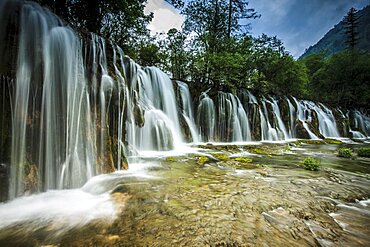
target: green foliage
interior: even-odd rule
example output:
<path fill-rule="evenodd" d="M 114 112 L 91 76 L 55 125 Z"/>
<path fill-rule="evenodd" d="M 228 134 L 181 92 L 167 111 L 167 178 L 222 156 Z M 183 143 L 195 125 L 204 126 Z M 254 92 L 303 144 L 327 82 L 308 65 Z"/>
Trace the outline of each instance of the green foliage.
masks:
<path fill-rule="evenodd" d="M 338 149 L 338 156 L 340 157 L 347 158 L 351 158 L 353 154 L 353 153 L 352 149 L 348 148 L 342 148 Z"/>
<path fill-rule="evenodd" d="M 325 102 L 331 104 L 347 106 L 360 106 L 367 107 L 370 100 L 370 54 L 363 53 L 354 50 L 337 53 L 327 60 L 320 60 L 320 68 L 318 68 L 319 64 L 314 69 L 312 65 L 312 60 L 316 60 L 319 58 L 310 56 L 303 61 L 311 72 L 314 74 L 308 76 L 311 78 L 309 86 L 310 96 L 313 100 Z"/>
<path fill-rule="evenodd" d="M 40 4 L 48 7 L 67 22 L 75 28 L 84 32 L 93 32 L 102 36 L 120 45 L 125 50 L 134 50 L 142 39 L 149 36 L 149 32 L 147 26 L 153 16 L 152 14 L 146 15 L 144 13 L 144 8 L 147 0 L 117 0 L 60 0 L 56 1 L 50 0 L 35 0 Z"/>
<path fill-rule="evenodd" d="M 307 57 L 308 55 L 316 53 L 325 51 L 325 57 L 328 58 L 334 54 L 343 51 L 347 49 L 352 49 L 350 44 L 351 42 L 351 25 L 348 26 L 347 15 L 342 21 L 337 24 L 330 30 L 325 34 L 325 36 L 314 45 L 309 47 L 302 56 L 301 58 Z M 354 34 L 355 40 L 354 44 L 355 49 L 362 51 L 369 52 L 370 50 L 370 45 L 368 33 L 370 20 L 370 4 L 361 10 L 355 13 L 355 18 L 359 18 L 355 22 L 355 26 L 354 31 L 358 33 L 357 38 Z"/>
<path fill-rule="evenodd" d="M 370 158 L 370 147 L 363 147 L 358 149 L 357 150 L 357 154 L 362 157 L 366 157 Z"/>
<path fill-rule="evenodd" d="M 138 63 L 142 65 L 143 66 L 159 66 L 161 62 L 161 58 L 160 49 L 156 44 L 152 43 L 143 43 L 142 47 L 141 45 L 138 51 L 138 57 L 137 59 Z"/>
<path fill-rule="evenodd" d="M 318 171 L 320 166 L 320 160 L 312 157 L 308 157 L 303 160 L 303 167 L 307 170 L 314 171 Z"/>
<path fill-rule="evenodd" d="M 358 26 L 358 20 L 359 18 L 357 14 L 358 11 L 354 8 L 352 7 L 348 12 L 344 19 L 345 26 L 346 40 L 346 44 L 349 49 L 354 49 L 358 42 L 358 36 L 359 34 L 357 30 Z"/>

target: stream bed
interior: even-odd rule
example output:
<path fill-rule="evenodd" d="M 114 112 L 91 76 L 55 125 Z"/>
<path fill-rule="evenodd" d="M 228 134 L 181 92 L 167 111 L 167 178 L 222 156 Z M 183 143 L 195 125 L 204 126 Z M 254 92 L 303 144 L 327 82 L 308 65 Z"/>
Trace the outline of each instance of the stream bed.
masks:
<path fill-rule="evenodd" d="M 130 170 L 97 176 L 88 181 L 82 188 L 74 190 L 50 191 L 17 199 L 0 205 L 0 246 L 40 246 L 44 245 L 61 246 L 370 246 L 370 159 L 359 157 L 348 159 L 337 157 L 336 152 L 338 145 L 301 144 L 297 145 L 283 143 L 267 144 L 256 143 L 252 145 L 225 145 L 207 144 L 188 147 L 188 153 L 166 153 L 141 155 L 138 164 L 131 164 Z M 305 157 L 315 157 L 321 161 L 320 171 L 307 171 L 302 166 L 302 162 Z"/>

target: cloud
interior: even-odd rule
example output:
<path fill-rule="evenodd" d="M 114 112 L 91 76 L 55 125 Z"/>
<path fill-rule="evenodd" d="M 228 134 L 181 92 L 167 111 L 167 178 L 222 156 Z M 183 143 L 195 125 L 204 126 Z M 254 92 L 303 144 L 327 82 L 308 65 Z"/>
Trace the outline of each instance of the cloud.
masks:
<path fill-rule="evenodd" d="M 163 0 L 149 0 L 144 10 L 145 13 L 148 14 L 153 11 L 154 17 L 152 21 L 148 27 L 152 34 L 163 32 L 167 33 L 167 31 L 173 28 L 180 30 L 182 25 L 184 21 L 184 17 L 180 15 L 178 11 L 172 6 L 167 3 Z"/>

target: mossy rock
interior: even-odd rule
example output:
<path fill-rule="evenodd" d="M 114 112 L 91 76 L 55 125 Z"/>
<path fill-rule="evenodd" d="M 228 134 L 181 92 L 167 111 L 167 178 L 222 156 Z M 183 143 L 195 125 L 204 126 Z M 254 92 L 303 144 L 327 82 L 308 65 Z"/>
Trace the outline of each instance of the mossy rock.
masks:
<path fill-rule="evenodd" d="M 252 153 L 260 155 L 265 155 L 270 156 L 276 154 L 278 153 L 274 152 L 274 150 L 268 149 L 264 147 L 265 148 L 256 147 L 254 147 L 249 149 L 249 151 Z"/>
<path fill-rule="evenodd" d="M 330 138 L 326 138 L 325 140 L 324 138 L 324 142 L 328 144 L 332 144 L 339 145 L 343 144 L 343 142 L 339 140 Z"/>
<path fill-rule="evenodd" d="M 176 162 L 177 161 L 175 157 L 173 157 L 169 156 L 171 157 L 166 157 L 165 161 L 168 162 Z"/>
<path fill-rule="evenodd" d="M 225 161 L 230 160 L 230 157 L 223 153 L 213 153 L 212 156 L 217 159 L 221 161 Z"/>
<path fill-rule="evenodd" d="M 323 140 L 319 139 L 302 139 L 289 143 L 296 146 L 299 146 L 303 144 L 308 144 L 315 145 L 320 144 L 318 145 L 325 144 L 327 143 Z"/>
<path fill-rule="evenodd" d="M 197 158 L 197 164 L 202 166 L 208 162 L 209 162 L 209 158 L 206 156 L 201 156 Z"/>
<path fill-rule="evenodd" d="M 232 159 L 241 163 L 252 163 L 253 160 L 249 158 L 245 157 L 236 157 Z"/>
<path fill-rule="evenodd" d="M 223 165 L 234 169 L 253 169 L 260 168 L 261 166 L 260 164 L 256 164 L 250 163 L 253 161 L 249 159 L 251 161 L 249 162 L 245 162 L 237 161 L 234 159 L 231 160 L 227 161 L 223 163 Z M 246 159 L 245 161 L 247 161 Z"/>

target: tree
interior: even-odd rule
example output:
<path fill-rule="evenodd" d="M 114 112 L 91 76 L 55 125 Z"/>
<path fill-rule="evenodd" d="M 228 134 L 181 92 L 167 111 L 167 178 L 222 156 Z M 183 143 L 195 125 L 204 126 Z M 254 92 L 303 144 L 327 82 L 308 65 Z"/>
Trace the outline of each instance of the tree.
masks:
<path fill-rule="evenodd" d="M 234 26 L 234 30 L 238 30 L 241 24 L 239 22 L 240 20 L 245 19 L 255 19 L 260 17 L 261 16 L 257 14 L 253 8 L 248 8 L 248 2 L 247 2 L 243 0 L 229 0 L 228 17 L 228 26 L 227 37 L 230 38 L 231 36 L 232 31 L 232 27 Z"/>
<path fill-rule="evenodd" d="M 140 40 L 149 36 L 149 32 L 147 26 L 153 16 L 152 14 L 146 15 L 144 13 L 144 8 L 147 0 L 117 0 L 119 1 L 111 0 L 37 0 L 40 4 L 48 7 L 58 15 L 59 15 L 74 28 L 84 32 L 93 32 L 122 46 L 122 48 L 129 50 L 138 46 Z"/>
<path fill-rule="evenodd" d="M 187 50 L 186 35 L 182 32 L 174 28 L 167 31 L 167 38 L 163 42 L 164 51 L 166 59 L 165 69 L 172 74 L 172 78 L 179 80 L 185 80 L 188 74 L 188 70 L 190 58 L 190 52 L 191 51 Z"/>
<path fill-rule="evenodd" d="M 359 16 L 358 18 L 357 13 L 358 11 L 354 8 L 352 7 L 347 13 L 347 14 L 344 18 L 345 29 L 346 39 L 345 43 L 349 49 L 354 49 L 358 42 L 358 33 L 357 29 L 359 21 L 358 23 Z"/>
<path fill-rule="evenodd" d="M 331 104 L 340 105 L 348 107 L 355 106 L 359 106 L 368 107 L 368 102 L 370 102 L 370 54 L 363 54 L 355 50 L 341 52 L 334 55 L 314 74 L 310 85 L 312 94 L 311 96 L 314 100 L 323 101 Z"/>

